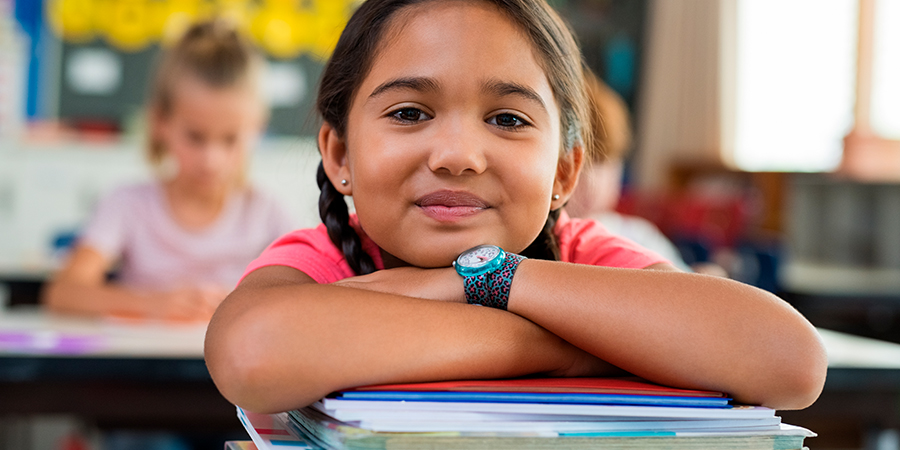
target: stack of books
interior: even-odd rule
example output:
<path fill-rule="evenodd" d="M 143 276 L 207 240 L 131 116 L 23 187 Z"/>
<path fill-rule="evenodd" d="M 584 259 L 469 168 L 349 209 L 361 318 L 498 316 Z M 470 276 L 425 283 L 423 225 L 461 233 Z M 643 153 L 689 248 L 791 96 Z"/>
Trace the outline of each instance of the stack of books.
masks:
<path fill-rule="evenodd" d="M 784 424 L 772 409 L 756 406 L 735 405 L 723 393 L 669 388 L 634 378 L 532 378 L 524 379 L 445 382 L 372 386 L 337 392 L 306 408 L 262 418 L 239 410 L 239 416 L 259 449 L 282 448 L 288 445 L 317 449 L 551 449 L 802 449 L 804 439 L 816 435 L 806 429 Z"/>

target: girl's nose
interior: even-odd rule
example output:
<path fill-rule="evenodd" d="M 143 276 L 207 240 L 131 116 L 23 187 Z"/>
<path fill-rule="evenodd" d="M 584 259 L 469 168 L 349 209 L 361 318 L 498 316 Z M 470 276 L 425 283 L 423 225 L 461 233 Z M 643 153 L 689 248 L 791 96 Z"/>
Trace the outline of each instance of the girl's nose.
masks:
<path fill-rule="evenodd" d="M 474 174 L 480 174 L 486 169 L 487 163 L 485 152 L 486 148 L 486 142 L 481 136 L 484 132 L 483 127 L 480 123 L 459 119 L 454 120 L 447 120 L 441 124 L 441 130 L 436 135 L 428 161 L 429 167 L 433 172 L 446 172 L 455 176 L 463 175 L 467 173 Z"/>

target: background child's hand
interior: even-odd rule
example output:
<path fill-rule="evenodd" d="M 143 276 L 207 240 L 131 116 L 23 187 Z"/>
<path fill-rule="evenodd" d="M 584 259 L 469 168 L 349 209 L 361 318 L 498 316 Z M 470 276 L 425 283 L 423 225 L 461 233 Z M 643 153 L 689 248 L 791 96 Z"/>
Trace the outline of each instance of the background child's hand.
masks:
<path fill-rule="evenodd" d="M 463 280 L 453 268 L 424 269 L 412 267 L 401 267 L 392 269 L 380 270 L 367 275 L 352 277 L 333 283 L 334 285 L 387 293 L 417 298 L 453 302 L 466 303 Z"/>
<path fill-rule="evenodd" d="M 208 321 L 218 305 L 227 296 L 228 292 L 222 288 L 204 287 L 200 288 L 189 288 L 172 291 L 162 295 L 154 316 L 165 319 L 195 321 Z"/>

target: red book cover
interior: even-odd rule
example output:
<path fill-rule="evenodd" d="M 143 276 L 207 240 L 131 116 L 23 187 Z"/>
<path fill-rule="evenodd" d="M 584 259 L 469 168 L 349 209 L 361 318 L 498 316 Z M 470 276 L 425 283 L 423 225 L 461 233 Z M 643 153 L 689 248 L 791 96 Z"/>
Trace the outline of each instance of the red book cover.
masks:
<path fill-rule="evenodd" d="M 672 396 L 691 397 L 725 397 L 725 393 L 710 391 L 681 389 L 655 384 L 637 377 L 627 377 L 625 378 L 526 378 L 487 380 L 469 380 L 365 386 L 347 390 L 374 391 L 440 391 L 463 392 L 522 392 L 545 393 L 577 393 L 600 394 Z"/>

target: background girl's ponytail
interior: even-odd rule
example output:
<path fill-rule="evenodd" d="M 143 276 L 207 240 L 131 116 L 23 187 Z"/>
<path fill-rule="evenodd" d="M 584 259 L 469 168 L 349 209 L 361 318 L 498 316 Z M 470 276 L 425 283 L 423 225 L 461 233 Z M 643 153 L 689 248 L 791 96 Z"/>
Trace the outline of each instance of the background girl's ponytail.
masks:
<path fill-rule="evenodd" d="M 334 186 L 326 175 L 323 164 L 320 163 L 317 173 L 317 182 L 320 189 L 319 208 L 320 218 L 325 225 L 330 239 L 342 252 L 351 269 L 358 275 L 373 273 L 376 269 L 372 259 L 362 248 L 361 239 L 349 223 L 349 212 L 343 195 Z"/>
<path fill-rule="evenodd" d="M 192 24 L 174 45 L 161 53 L 150 89 L 148 102 L 151 108 L 151 114 L 168 115 L 172 110 L 176 87 L 184 78 L 192 78 L 214 88 L 229 88 L 237 86 L 258 89 L 260 73 L 264 63 L 262 56 L 256 51 L 251 42 L 242 35 L 233 23 L 223 19 L 213 19 Z M 157 166 L 163 162 L 167 152 L 162 142 L 151 131 L 148 135 L 147 156 L 152 165 Z"/>

